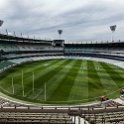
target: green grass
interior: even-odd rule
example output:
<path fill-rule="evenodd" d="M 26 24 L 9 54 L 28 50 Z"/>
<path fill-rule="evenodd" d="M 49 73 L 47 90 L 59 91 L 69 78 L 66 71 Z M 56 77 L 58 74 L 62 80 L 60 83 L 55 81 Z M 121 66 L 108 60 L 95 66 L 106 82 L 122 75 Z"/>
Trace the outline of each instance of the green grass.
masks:
<path fill-rule="evenodd" d="M 8 95 L 9 96 L 22 100 L 28 101 L 36 103 L 45 103 L 50 104 L 48 103 L 57 104 L 73 104 L 89 102 L 99 100 L 99 96 L 103 95 L 109 98 L 114 98 L 119 97 L 119 89 L 123 87 L 124 85 L 124 70 L 115 66 L 99 62 L 85 60 L 69 59 L 61 59 L 59 60 L 44 60 L 36 62 L 33 62 L 14 67 L 6 71 L 0 75 L 0 91 Z M 22 87 L 22 69 L 24 73 L 23 77 L 24 91 L 25 95 L 23 98 Z M 14 80 L 13 85 L 14 83 L 14 89 L 15 93 L 13 95 L 12 80 L 12 76 Z M 34 95 L 33 92 L 33 71 L 34 73 Z M 45 83 L 46 85 L 46 101 L 45 98 Z"/>

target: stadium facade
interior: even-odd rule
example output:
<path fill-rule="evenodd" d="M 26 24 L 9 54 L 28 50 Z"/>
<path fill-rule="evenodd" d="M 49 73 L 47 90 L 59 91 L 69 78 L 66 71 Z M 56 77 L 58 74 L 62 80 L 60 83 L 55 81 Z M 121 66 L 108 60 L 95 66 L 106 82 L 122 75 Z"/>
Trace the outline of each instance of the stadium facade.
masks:
<path fill-rule="evenodd" d="M 124 62 L 124 56 L 123 52 L 124 46 L 124 42 L 120 41 L 116 42 L 100 42 L 92 43 L 94 42 L 88 43 L 65 43 L 64 40 L 43 40 L 27 38 L 8 35 L 2 34 L 0 34 L 0 67 L 1 73 L 7 69 L 13 67 L 11 66 L 15 66 L 15 63 L 21 64 L 21 63 L 29 61 L 38 60 L 38 58 L 47 57 L 82 57 L 102 58 L 120 61 Z M 2 96 L 0 99 L 1 108 L 0 111 L 0 122 L 1 124 L 8 123 L 32 123 L 51 124 L 49 123 L 56 124 L 89 124 L 87 123 L 94 124 L 107 124 L 116 123 L 123 124 L 124 122 L 124 106 L 121 104 L 110 100 L 108 101 L 104 101 L 104 103 L 96 104 L 89 104 L 91 105 L 86 104 L 84 107 L 83 105 L 77 106 L 79 105 L 71 106 L 40 106 L 32 105 L 21 103 L 7 99 Z"/>

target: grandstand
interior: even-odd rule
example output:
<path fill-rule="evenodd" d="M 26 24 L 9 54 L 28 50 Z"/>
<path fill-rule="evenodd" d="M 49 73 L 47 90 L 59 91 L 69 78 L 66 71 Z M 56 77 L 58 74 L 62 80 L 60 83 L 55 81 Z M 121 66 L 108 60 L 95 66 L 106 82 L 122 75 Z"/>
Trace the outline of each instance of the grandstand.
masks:
<path fill-rule="evenodd" d="M 120 61 L 122 60 L 123 62 L 124 53 L 123 48 L 124 50 L 124 43 L 123 41 L 111 42 L 105 41 L 107 42 L 96 43 L 98 42 L 94 43 L 81 43 L 75 44 L 77 43 L 71 43 L 65 44 L 65 55 L 78 55 L 88 57 L 95 57 L 104 58 L 120 60 Z"/>
<path fill-rule="evenodd" d="M 97 61 L 98 59 L 107 63 L 112 63 L 124 69 L 124 54 L 123 50 L 124 46 L 124 42 L 119 41 L 117 42 L 85 43 L 64 43 L 64 40 L 42 40 L 26 38 L 8 35 L 0 34 L 0 74 L 6 70 L 15 66 L 19 64 L 34 61 L 50 59 L 69 58 L 84 58 Z M 88 103 L 84 105 L 80 104 L 81 105 L 67 105 L 63 106 L 59 105 L 52 105 L 34 104 L 26 103 L 21 101 L 17 101 L 1 93 L 0 104 L 1 108 L 0 109 L 0 123 L 3 124 L 22 123 L 20 124 L 26 123 L 30 124 L 34 123 L 45 124 L 113 124 L 111 123 L 118 124 L 124 124 L 124 106 L 123 96 L 114 100 L 108 100 L 97 103 Z"/>
<path fill-rule="evenodd" d="M 57 45 L 57 41 L 47 41 L 32 39 L 28 39 L 19 37 L 4 35 L 0 35 L 0 52 L 1 60 L 6 60 L 19 58 L 23 58 L 37 56 L 49 56 L 50 54 L 50 56 L 54 55 L 52 56 L 59 55 L 63 55 L 63 47 L 62 49 L 61 45 L 63 42 L 62 40 L 60 46 L 55 46 Z"/>

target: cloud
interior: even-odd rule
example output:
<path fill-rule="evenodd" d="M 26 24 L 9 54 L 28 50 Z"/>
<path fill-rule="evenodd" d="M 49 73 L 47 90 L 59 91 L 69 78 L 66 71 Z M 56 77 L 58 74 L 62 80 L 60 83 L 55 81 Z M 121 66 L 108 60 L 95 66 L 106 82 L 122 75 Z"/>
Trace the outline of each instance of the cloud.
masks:
<path fill-rule="evenodd" d="M 109 40 L 110 38 L 111 33 L 109 27 L 110 25 L 117 24 L 117 31 L 116 36 L 119 37 L 115 39 L 123 39 L 123 31 L 124 23 L 124 12 L 123 14 L 124 2 L 121 0 L 82 0 L 51 0 L 53 1 L 47 0 L 1 0 L 0 3 L 0 8 L 1 14 L 0 12 L 1 17 L 4 21 L 4 26 L 3 24 L 2 30 L 5 30 L 6 28 L 11 32 L 15 31 L 18 34 L 22 33 L 27 35 L 34 36 L 34 35 L 38 37 L 44 38 L 48 37 L 53 39 L 58 37 L 57 32 L 58 29 L 63 29 L 63 38 L 67 40 Z"/>

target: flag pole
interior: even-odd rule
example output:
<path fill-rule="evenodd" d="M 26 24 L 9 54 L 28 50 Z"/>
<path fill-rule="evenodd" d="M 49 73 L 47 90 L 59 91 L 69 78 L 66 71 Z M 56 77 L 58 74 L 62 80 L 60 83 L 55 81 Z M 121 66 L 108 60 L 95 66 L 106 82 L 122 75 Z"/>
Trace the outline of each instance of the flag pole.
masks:
<path fill-rule="evenodd" d="M 13 76 L 12 79 L 12 84 L 13 94 L 14 96 L 14 87 L 13 80 Z"/>
<path fill-rule="evenodd" d="M 24 98 L 24 78 L 23 74 L 24 76 L 23 71 L 22 69 L 22 88 L 23 92 L 22 93 Z"/>

